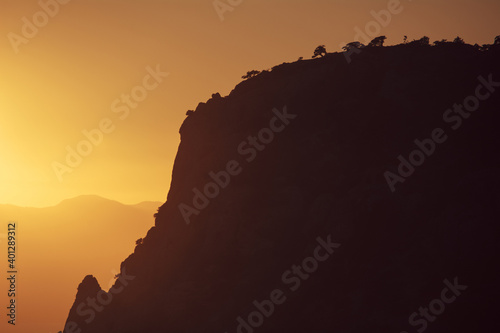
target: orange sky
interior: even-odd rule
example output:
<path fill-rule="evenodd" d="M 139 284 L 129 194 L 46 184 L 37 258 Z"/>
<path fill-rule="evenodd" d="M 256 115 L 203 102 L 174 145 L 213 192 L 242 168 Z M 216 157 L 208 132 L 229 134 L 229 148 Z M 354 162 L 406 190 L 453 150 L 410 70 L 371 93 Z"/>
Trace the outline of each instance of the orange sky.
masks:
<path fill-rule="evenodd" d="M 0 39 L 0 203 L 33 206 L 53 205 L 64 199 L 82 194 L 95 194 L 127 203 L 149 200 L 164 201 L 169 187 L 172 165 L 179 141 L 178 129 L 188 109 L 194 109 L 199 101 L 205 101 L 216 91 L 225 96 L 248 70 L 269 68 L 280 63 L 294 61 L 301 56 L 309 58 L 318 44 L 325 44 L 328 51 L 340 51 L 339 43 L 354 41 L 354 27 L 364 28 L 373 18 L 369 12 L 388 9 L 388 1 L 370 0 L 243 0 L 241 4 L 224 13 L 222 22 L 210 0 L 73 0 L 59 7 L 59 12 L 43 23 L 38 0 L 0 0 L 0 34 L 5 37 Z M 491 43 L 500 32 L 500 2 L 496 0 L 402 0 L 398 12 L 380 32 L 388 37 L 387 44 L 401 43 L 405 34 L 411 39 L 428 35 L 432 40 L 461 36 L 466 42 Z M 71 173 L 63 173 L 61 182 L 53 169 L 53 162 L 65 163 L 66 146 L 75 148 L 84 138 L 82 131 L 97 128 L 102 120 L 108 118 L 114 127 L 112 133 L 103 134 L 103 138 Z M 170 74 L 154 89 L 147 92 L 147 97 L 123 120 L 111 108 L 112 102 L 142 83 L 148 67 L 157 67 Z M 19 45 L 17 54 L 8 36 L 12 33 L 22 36 L 23 16 L 32 22 L 34 14 L 40 25 L 37 32 Z"/>

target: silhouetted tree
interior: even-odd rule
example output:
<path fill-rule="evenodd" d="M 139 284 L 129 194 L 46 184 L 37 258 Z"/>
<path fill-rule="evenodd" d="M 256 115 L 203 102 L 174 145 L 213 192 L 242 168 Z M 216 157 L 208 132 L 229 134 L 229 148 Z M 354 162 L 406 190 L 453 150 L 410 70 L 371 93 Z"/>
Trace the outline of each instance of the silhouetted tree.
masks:
<path fill-rule="evenodd" d="M 459 44 L 465 44 L 464 40 L 458 36 L 454 39 L 454 41 L 452 42 Z"/>
<path fill-rule="evenodd" d="M 417 41 L 421 44 L 419 45 L 428 45 L 430 44 L 430 40 L 429 37 L 425 36 L 423 37 L 419 40 Z"/>
<path fill-rule="evenodd" d="M 348 52 L 350 50 L 354 48 L 359 49 L 363 48 L 366 46 L 358 41 L 356 41 L 354 42 L 348 43 L 347 45 L 342 48 L 344 50 Z"/>
<path fill-rule="evenodd" d="M 314 53 L 312 58 L 315 58 L 320 56 L 322 57 L 326 55 L 327 53 L 325 46 L 326 45 L 319 45 L 314 51 Z"/>
<path fill-rule="evenodd" d="M 194 114 L 194 110 L 188 110 L 186 113 L 187 116 L 191 116 L 189 115 Z M 154 215 L 155 219 L 157 217 L 157 213 L 155 213 Z"/>
<path fill-rule="evenodd" d="M 140 238 L 136 240 L 136 245 L 141 245 L 143 242 L 143 238 Z"/>
<path fill-rule="evenodd" d="M 500 35 L 499 35 L 495 37 L 494 41 L 494 45 L 500 45 Z"/>
<path fill-rule="evenodd" d="M 375 38 L 367 45 L 370 47 L 383 47 L 384 43 L 384 41 L 388 38 L 385 36 L 380 36 Z"/>
<path fill-rule="evenodd" d="M 426 46 L 430 45 L 430 41 L 429 37 L 425 36 L 418 40 L 414 40 L 408 45 L 422 46 Z"/>
<path fill-rule="evenodd" d="M 303 60 L 303 57 L 299 57 L 298 60 L 299 61 Z"/>
<path fill-rule="evenodd" d="M 256 76 L 261 73 L 259 72 L 261 71 L 254 70 L 250 70 L 252 71 L 248 71 L 247 74 L 243 75 L 242 78 L 244 79 L 248 79 Z"/>
<path fill-rule="evenodd" d="M 447 43 L 447 40 L 445 39 L 440 40 L 442 41 L 435 41 L 433 44 L 437 46 L 437 45 L 441 45 L 442 44 Z"/>
<path fill-rule="evenodd" d="M 408 38 L 405 34 L 403 42 L 405 45 L 408 41 Z"/>

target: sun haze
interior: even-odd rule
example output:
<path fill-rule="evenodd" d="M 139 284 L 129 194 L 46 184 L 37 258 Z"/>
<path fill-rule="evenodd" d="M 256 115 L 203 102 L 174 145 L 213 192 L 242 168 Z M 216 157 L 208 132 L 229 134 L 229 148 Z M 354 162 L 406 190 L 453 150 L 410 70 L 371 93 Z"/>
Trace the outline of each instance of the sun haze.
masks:
<path fill-rule="evenodd" d="M 470 1 L 443 0 L 393 1 L 366 0 L 296 1 L 242 1 L 232 6 L 226 1 L 177 0 L 171 1 L 148 0 L 142 1 L 105 0 L 71 1 L 65 0 L 19 1 L 3 0 L 0 27 L 2 35 L 0 73 L 0 180 L 2 184 L 0 203 L 39 207 L 53 205 L 64 199 L 84 194 L 94 194 L 126 203 L 134 203 L 146 200 L 164 201 L 169 187 L 171 171 L 179 140 L 178 129 L 188 111 L 217 91 L 226 96 L 246 71 L 266 69 L 280 63 L 295 61 L 298 57 L 310 58 L 316 45 L 325 44 L 328 52 L 341 51 L 340 45 L 361 38 L 358 33 L 386 35 L 388 45 L 402 42 L 405 35 L 411 40 L 427 35 L 431 40 L 460 37 L 470 43 L 491 43 L 500 30 L 498 18 L 500 3 L 492 0 Z"/>

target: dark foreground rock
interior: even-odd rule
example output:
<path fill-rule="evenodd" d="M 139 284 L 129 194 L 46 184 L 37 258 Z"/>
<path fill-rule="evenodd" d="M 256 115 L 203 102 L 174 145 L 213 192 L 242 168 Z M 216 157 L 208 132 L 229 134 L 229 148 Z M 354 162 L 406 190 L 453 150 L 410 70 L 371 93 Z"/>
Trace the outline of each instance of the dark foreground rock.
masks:
<path fill-rule="evenodd" d="M 77 322 L 81 332 L 103 333 L 204 332 L 320 332 L 498 332 L 499 269 L 497 264 L 500 199 L 500 168 L 498 127 L 500 119 L 500 56 L 498 48 L 480 52 L 470 45 L 400 46 L 365 49 L 348 65 L 343 54 L 329 54 L 323 58 L 281 65 L 239 84 L 226 98 L 216 95 L 189 114 L 181 128 L 181 138 L 168 197 L 143 243 L 122 263 L 122 271 L 135 277 L 89 323 L 72 309 L 68 321 Z M 97 286 L 88 293 L 98 293 Z"/>

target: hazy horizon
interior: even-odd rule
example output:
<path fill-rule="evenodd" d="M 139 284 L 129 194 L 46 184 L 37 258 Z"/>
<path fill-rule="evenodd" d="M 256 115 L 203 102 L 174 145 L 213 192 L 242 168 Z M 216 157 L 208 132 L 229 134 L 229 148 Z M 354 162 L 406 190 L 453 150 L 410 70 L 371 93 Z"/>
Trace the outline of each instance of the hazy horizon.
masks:
<path fill-rule="evenodd" d="M 17 251 L 19 267 L 19 321 L 13 329 L 18 332 L 31 332 L 35 331 L 54 332 L 63 324 L 68 311 L 73 301 L 76 288 L 85 275 L 91 274 L 98 278 L 103 288 L 109 288 L 120 268 L 120 264 L 134 249 L 136 240 L 145 236 L 147 232 L 154 224 L 154 214 L 157 207 L 155 203 L 141 203 L 133 205 L 125 205 L 113 200 L 91 196 L 71 198 L 69 203 L 46 207 L 23 207 L 8 205 L 0 205 L 0 220 L 16 222 L 18 233 Z M 7 228 L 0 231 L 0 245 L 7 250 Z M 10 331 L 13 327 L 3 320 L 0 324 L 0 330 Z M 6 278 L 1 280 L 0 285 L 1 290 L 8 290 Z M 0 296 L 2 304 L 8 304 L 7 291 Z M 50 307 L 44 306 L 48 298 L 53 302 Z M 57 275 L 57 286 L 53 277 Z"/>
<path fill-rule="evenodd" d="M 0 205 L 10 205 L 15 206 L 21 208 L 46 208 L 53 207 L 57 206 L 66 201 L 71 200 L 75 200 L 84 197 L 93 197 L 106 200 L 107 201 L 116 202 L 123 205 L 128 206 L 134 206 L 146 203 L 157 203 L 162 204 L 166 201 L 156 200 L 145 200 L 137 202 L 132 202 L 128 203 L 98 195 L 94 194 L 81 194 L 76 196 L 65 198 L 53 204 L 41 206 L 25 206 L 8 203 L 0 202 Z"/>

